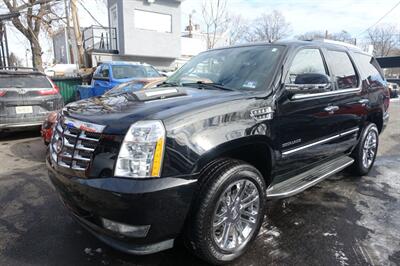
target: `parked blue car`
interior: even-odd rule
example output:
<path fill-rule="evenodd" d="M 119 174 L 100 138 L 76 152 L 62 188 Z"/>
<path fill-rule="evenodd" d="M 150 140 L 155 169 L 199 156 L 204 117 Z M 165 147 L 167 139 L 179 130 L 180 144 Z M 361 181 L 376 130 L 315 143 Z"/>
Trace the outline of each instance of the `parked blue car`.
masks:
<path fill-rule="evenodd" d="M 144 84 L 158 79 L 162 79 L 163 77 L 153 66 L 146 64 L 136 63 L 120 62 L 117 61 L 113 62 L 104 62 L 100 65 L 97 68 L 93 75 L 91 85 L 89 86 L 82 86 L 78 88 L 78 92 L 77 99 L 83 99 L 95 96 L 103 95 L 107 91 L 120 84 L 136 80 L 139 81 L 145 81 L 143 82 L 139 82 L 135 88 L 138 90 L 142 88 Z"/>

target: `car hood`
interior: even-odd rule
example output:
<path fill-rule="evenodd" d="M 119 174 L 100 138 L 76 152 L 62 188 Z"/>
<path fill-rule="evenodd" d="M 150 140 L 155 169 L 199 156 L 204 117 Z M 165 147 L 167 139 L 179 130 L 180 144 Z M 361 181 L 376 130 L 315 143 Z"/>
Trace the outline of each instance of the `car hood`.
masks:
<path fill-rule="evenodd" d="M 169 87 L 167 88 L 156 88 L 137 92 L 100 96 L 74 102 L 66 106 L 63 110 L 64 115 L 83 121 L 89 122 L 106 126 L 105 133 L 112 134 L 124 134 L 132 123 L 141 120 L 148 120 L 152 119 L 159 120 L 164 120 L 168 118 L 190 112 L 196 113 L 199 110 L 238 98 L 244 97 L 246 93 L 234 91 L 228 91 L 218 90 L 176 87 Z"/>

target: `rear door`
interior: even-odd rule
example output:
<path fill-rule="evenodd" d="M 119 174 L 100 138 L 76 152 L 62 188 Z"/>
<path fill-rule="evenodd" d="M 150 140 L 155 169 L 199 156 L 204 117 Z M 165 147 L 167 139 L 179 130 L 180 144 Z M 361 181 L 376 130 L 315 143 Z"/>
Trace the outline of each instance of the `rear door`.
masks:
<path fill-rule="evenodd" d="M 349 152 L 356 142 L 358 134 L 362 121 L 367 114 L 367 107 L 369 103 L 368 96 L 368 92 L 362 88 L 360 72 L 349 52 L 345 49 L 341 50 L 327 49 L 325 51 L 328 64 L 333 80 L 333 92 L 334 96 L 330 104 L 331 108 L 330 116 L 332 120 L 332 132 L 337 136 L 334 142 L 338 144 L 335 147 L 335 151 L 339 154 L 343 154 Z"/>

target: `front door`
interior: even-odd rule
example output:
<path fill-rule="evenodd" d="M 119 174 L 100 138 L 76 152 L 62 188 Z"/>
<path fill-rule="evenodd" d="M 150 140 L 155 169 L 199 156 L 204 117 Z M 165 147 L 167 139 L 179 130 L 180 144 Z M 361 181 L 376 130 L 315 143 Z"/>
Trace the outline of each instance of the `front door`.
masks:
<path fill-rule="evenodd" d="M 102 95 L 108 90 L 112 88 L 112 85 L 110 79 L 110 68 L 108 64 L 103 64 L 96 70 L 93 76 L 92 87 L 93 85 L 94 91 L 94 96 Z"/>
<path fill-rule="evenodd" d="M 295 175 L 330 157 L 334 156 L 336 147 L 333 137 L 336 132 L 334 124 L 334 113 L 328 110 L 336 97 L 327 94 L 323 97 L 319 96 L 321 93 L 299 95 L 295 97 L 287 92 L 282 87 L 282 92 L 278 98 L 277 105 L 277 110 L 275 118 L 278 124 L 280 144 L 280 153 L 281 157 L 278 161 L 275 174 L 277 182 Z M 329 76 L 328 68 L 320 48 L 306 48 L 298 51 L 293 58 L 287 72 L 285 79 L 285 84 L 295 83 L 297 75 L 301 74 L 312 73 L 324 74 Z"/>

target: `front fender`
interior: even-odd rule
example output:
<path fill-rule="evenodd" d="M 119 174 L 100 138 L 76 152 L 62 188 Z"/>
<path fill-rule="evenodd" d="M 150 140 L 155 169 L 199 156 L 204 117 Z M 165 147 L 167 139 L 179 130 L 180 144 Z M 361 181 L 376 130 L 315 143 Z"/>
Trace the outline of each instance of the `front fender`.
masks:
<path fill-rule="evenodd" d="M 237 151 L 246 146 L 253 145 L 265 150 L 269 150 L 271 157 L 274 157 L 273 150 L 276 150 L 274 138 L 275 139 L 272 121 L 257 122 L 251 118 L 239 122 L 215 125 L 214 127 L 210 125 L 204 128 L 193 130 L 192 126 L 185 129 L 181 129 L 174 134 L 167 137 L 166 153 L 164 163 L 164 172 L 166 176 L 175 175 L 185 175 L 196 176 L 203 167 L 210 161 L 233 151 Z"/>

